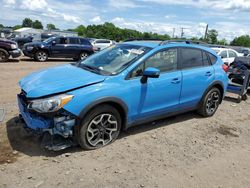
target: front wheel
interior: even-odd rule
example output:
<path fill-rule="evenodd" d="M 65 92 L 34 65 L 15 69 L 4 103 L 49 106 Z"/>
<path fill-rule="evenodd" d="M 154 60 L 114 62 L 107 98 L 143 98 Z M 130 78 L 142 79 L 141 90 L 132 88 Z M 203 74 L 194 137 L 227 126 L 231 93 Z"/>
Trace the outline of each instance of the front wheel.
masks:
<path fill-rule="evenodd" d="M 4 62 L 8 60 L 9 59 L 9 55 L 7 51 L 3 49 L 0 49 L 0 62 Z"/>
<path fill-rule="evenodd" d="M 78 128 L 77 135 L 79 144 L 83 149 L 90 150 L 97 149 L 105 146 L 115 141 L 119 135 L 121 128 L 121 118 L 119 112 L 113 107 L 109 105 L 102 105 L 92 110 L 87 114 L 82 122 L 81 126 Z"/>
<path fill-rule="evenodd" d="M 35 55 L 35 59 L 40 62 L 44 62 L 47 61 L 48 57 L 48 53 L 44 51 L 37 51 Z"/>
<path fill-rule="evenodd" d="M 214 115 L 218 108 L 222 97 L 219 89 L 214 87 L 207 92 L 205 96 L 202 100 L 199 108 L 198 111 L 199 114 L 205 117 L 210 117 Z"/>

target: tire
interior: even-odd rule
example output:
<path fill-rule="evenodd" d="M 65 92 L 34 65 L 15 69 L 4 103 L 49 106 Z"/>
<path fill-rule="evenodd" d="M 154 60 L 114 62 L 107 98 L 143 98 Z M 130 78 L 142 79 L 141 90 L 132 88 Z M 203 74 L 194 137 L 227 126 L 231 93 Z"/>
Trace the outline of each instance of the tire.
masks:
<path fill-rule="evenodd" d="M 221 100 L 222 99 L 222 95 L 219 89 L 215 87 L 213 87 L 213 88 L 209 90 L 203 98 L 200 104 L 200 106 L 198 110 L 198 113 L 204 117 L 210 117 L 214 115 L 218 108 Z"/>
<path fill-rule="evenodd" d="M 81 52 L 79 56 L 78 60 L 82 60 L 86 59 L 89 55 L 87 52 Z"/>
<path fill-rule="evenodd" d="M 8 61 L 9 57 L 9 53 L 5 50 L 4 49 L 0 49 L 0 62 L 4 62 Z"/>
<path fill-rule="evenodd" d="M 47 61 L 48 57 L 48 53 L 44 51 L 40 50 L 38 51 L 37 51 L 35 55 L 35 59 L 40 62 L 44 62 Z"/>
<path fill-rule="evenodd" d="M 95 108 L 88 113 L 82 121 L 80 126 L 77 129 L 77 139 L 79 144 L 83 149 L 87 150 L 91 150 L 100 148 L 112 143 L 113 142 L 117 139 L 121 130 L 121 117 L 118 111 L 113 107 L 105 104 L 106 105 L 101 105 Z"/>

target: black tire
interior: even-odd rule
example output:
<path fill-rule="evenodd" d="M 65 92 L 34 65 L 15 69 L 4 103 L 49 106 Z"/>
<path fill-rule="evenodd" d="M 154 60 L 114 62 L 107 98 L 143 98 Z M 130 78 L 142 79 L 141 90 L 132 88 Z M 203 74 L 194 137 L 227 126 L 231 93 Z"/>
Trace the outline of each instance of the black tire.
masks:
<path fill-rule="evenodd" d="M 79 144 L 83 149 L 87 150 L 91 150 L 100 148 L 112 143 L 113 142 L 117 139 L 121 130 L 121 117 L 118 111 L 113 107 L 109 105 L 104 104 L 96 107 L 87 114 L 82 121 L 80 126 L 77 129 L 77 139 Z M 116 129 L 116 131 L 111 131 L 106 129 Z M 111 132 L 106 132 L 109 131 Z"/>
<path fill-rule="evenodd" d="M 35 54 L 35 60 L 40 61 L 38 62 L 43 62 L 47 61 L 48 57 L 48 53 L 47 52 L 42 50 L 38 50 Z"/>
<path fill-rule="evenodd" d="M 82 60 L 86 59 L 89 55 L 89 53 L 84 51 L 85 52 L 81 52 L 79 55 L 78 60 Z"/>
<path fill-rule="evenodd" d="M 247 94 L 244 94 L 241 99 L 244 101 L 246 101 L 248 98 Z"/>
<path fill-rule="evenodd" d="M 219 89 L 215 87 L 214 87 L 210 89 L 203 98 L 200 104 L 200 106 L 198 110 L 198 113 L 204 117 L 210 117 L 214 115 L 218 108 L 222 98 L 222 95 Z"/>
<path fill-rule="evenodd" d="M 5 50 L 4 49 L 0 49 L 0 62 L 4 62 L 8 61 L 9 57 L 9 53 Z"/>

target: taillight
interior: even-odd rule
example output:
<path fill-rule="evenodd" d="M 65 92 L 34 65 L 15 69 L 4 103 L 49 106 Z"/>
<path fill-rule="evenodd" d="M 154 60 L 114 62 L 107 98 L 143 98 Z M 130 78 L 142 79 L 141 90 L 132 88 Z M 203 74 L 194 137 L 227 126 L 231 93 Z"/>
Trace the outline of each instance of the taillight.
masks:
<path fill-rule="evenodd" d="M 230 67 L 225 64 L 224 65 L 223 63 L 222 68 L 225 72 L 228 72 L 229 68 Z"/>

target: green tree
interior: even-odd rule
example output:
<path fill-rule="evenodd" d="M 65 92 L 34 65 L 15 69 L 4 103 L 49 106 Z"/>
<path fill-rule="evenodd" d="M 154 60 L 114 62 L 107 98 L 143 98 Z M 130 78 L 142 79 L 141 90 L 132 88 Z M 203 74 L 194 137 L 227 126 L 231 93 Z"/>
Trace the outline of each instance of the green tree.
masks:
<path fill-rule="evenodd" d="M 38 29 L 43 29 L 43 25 L 42 24 L 39 20 L 35 20 L 33 23 L 33 28 Z"/>
<path fill-rule="evenodd" d="M 217 43 L 221 45 L 228 45 L 227 40 L 225 39 L 221 39 L 220 41 L 219 39 Z"/>
<path fill-rule="evenodd" d="M 248 35 L 242 35 L 244 36 L 236 37 L 231 43 L 231 45 L 238 46 L 250 47 L 250 36 Z"/>
<path fill-rule="evenodd" d="M 5 26 L 2 24 L 0 24 L 0 28 L 3 28 Z"/>
<path fill-rule="evenodd" d="M 50 23 L 48 24 L 47 25 L 47 29 L 50 30 L 58 30 L 58 28 L 56 28 L 56 26 L 54 24 Z"/>
<path fill-rule="evenodd" d="M 213 29 L 211 30 L 209 30 L 207 35 L 207 39 L 206 37 L 207 42 L 214 44 L 216 44 L 218 42 L 217 37 L 218 37 L 218 33 L 217 30 Z"/>
<path fill-rule="evenodd" d="M 22 23 L 22 27 L 32 27 L 33 21 L 29 18 L 25 18 Z"/>
<path fill-rule="evenodd" d="M 73 31 L 77 32 L 79 36 L 85 36 L 86 28 L 85 26 L 81 25 L 78 26 L 78 27 L 73 30 Z"/>

